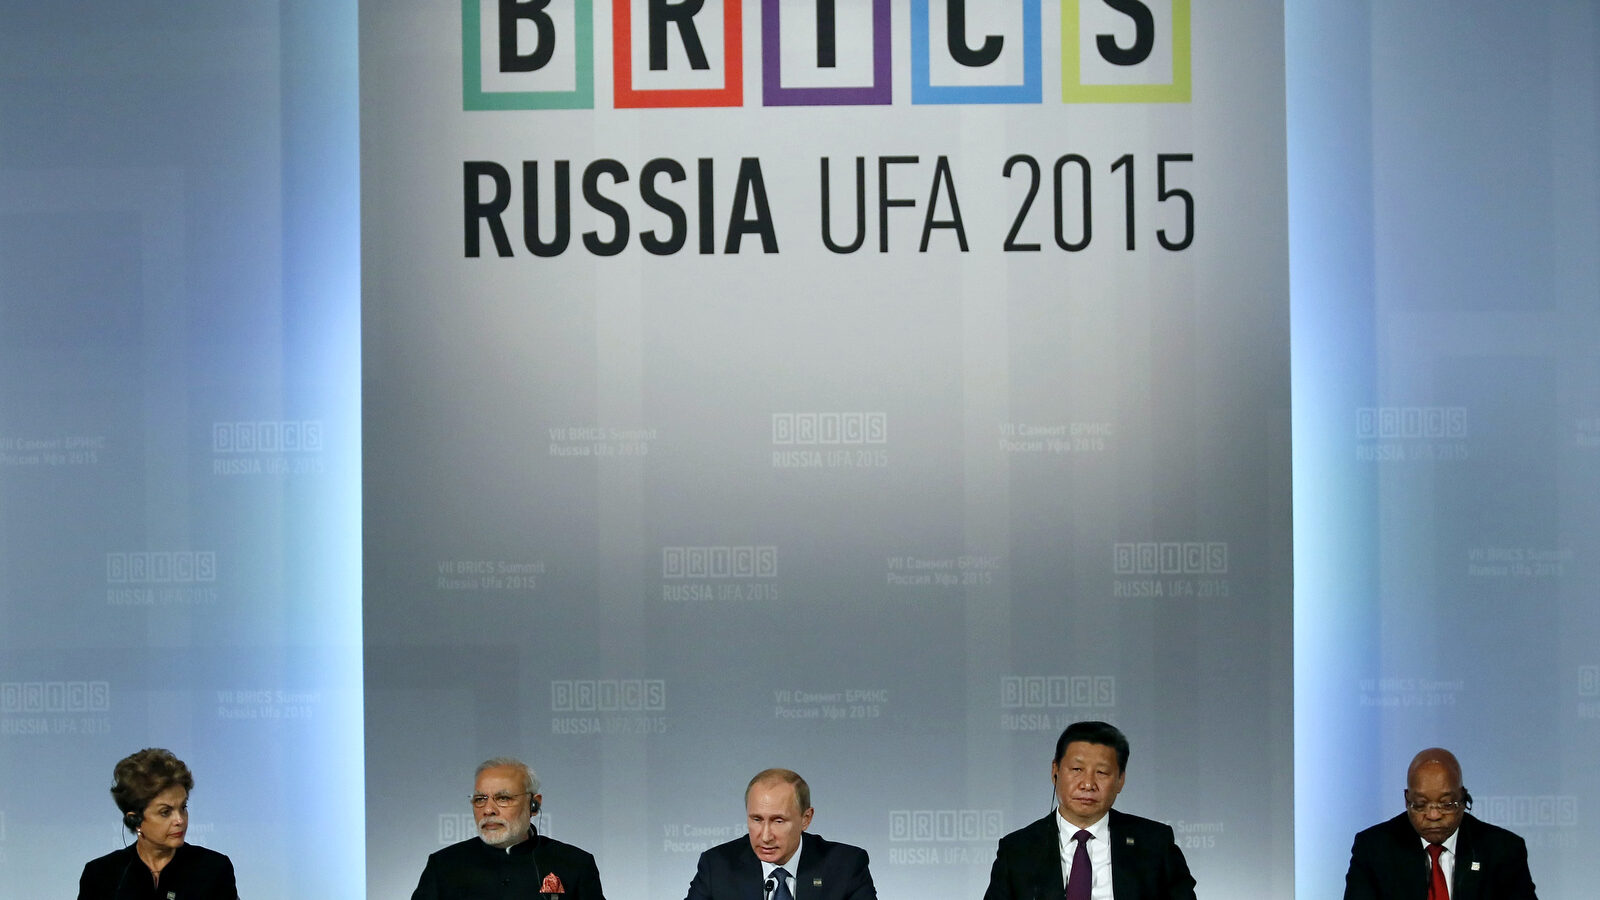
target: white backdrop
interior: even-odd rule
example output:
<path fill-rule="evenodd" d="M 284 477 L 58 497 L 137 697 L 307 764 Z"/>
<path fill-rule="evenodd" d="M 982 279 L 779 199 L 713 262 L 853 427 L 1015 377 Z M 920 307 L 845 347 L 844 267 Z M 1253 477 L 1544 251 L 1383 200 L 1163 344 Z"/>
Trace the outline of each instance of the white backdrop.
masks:
<path fill-rule="evenodd" d="M 742 785 L 759 768 L 785 764 L 812 781 L 819 833 L 867 847 L 885 896 L 981 894 L 998 837 L 1049 810 L 1048 760 L 1059 728 L 1080 717 L 1116 720 L 1134 743 L 1125 807 L 1175 823 L 1199 881 L 1220 896 L 1281 896 L 1291 885 L 1288 321 L 1280 15 L 1271 3 L 1157 7 L 1147 60 L 1112 74 L 1094 36 L 1138 47 L 1134 19 L 1083 3 L 1081 64 L 1062 51 L 1062 9 L 971 3 L 966 46 L 995 48 L 987 66 L 953 63 L 943 4 L 841 4 L 837 67 L 819 69 L 811 4 L 756 4 L 709 6 L 694 22 L 710 70 L 690 71 L 690 41 L 667 29 L 666 71 L 651 71 L 644 2 L 623 32 L 612 4 L 551 4 L 551 62 L 532 75 L 503 75 L 495 5 L 379 2 L 362 6 L 368 880 L 374 895 L 403 894 L 429 851 L 466 835 L 471 765 L 497 752 L 523 752 L 544 777 L 548 833 L 596 852 L 609 892 L 624 897 L 682 895 L 701 849 L 743 832 Z M 1241 793 L 1228 772 L 1267 779 L 1268 790 Z M 536 57 L 539 32 L 527 25 L 516 50 Z"/>
<path fill-rule="evenodd" d="M 230 854 L 246 897 L 357 897 L 363 892 L 359 491 L 360 470 L 355 9 L 341 4 L 137 0 L 123 4 L 0 2 L 0 827 L 0 897 L 72 897 L 84 862 L 123 846 L 127 836 L 108 791 L 115 761 L 144 746 L 168 746 L 193 769 L 189 840 Z"/>
<path fill-rule="evenodd" d="M 910 6 L 895 6 L 891 114 L 958 127 L 886 144 L 873 123 L 835 143 L 842 186 L 858 153 L 923 155 L 890 179 L 915 208 L 891 207 L 891 252 L 819 252 L 817 152 L 800 157 L 801 206 L 773 206 L 783 261 L 803 252 L 863 271 L 945 266 L 900 294 L 902 328 L 841 337 L 845 349 L 889 345 L 898 395 L 931 397 L 922 409 L 821 403 L 870 382 L 866 364 L 801 384 L 778 413 L 889 412 L 889 473 L 792 472 L 783 509 L 821 510 L 864 550 L 827 585 L 807 559 L 851 560 L 837 542 L 812 549 L 732 491 L 768 500 L 778 471 L 732 471 L 653 501 L 637 530 L 662 546 L 777 546 L 778 605 L 820 595 L 904 606 L 906 634 L 883 644 L 896 653 L 920 637 L 910 675 L 866 679 L 848 647 L 719 680 L 819 693 L 844 678 L 889 694 L 890 725 L 756 721 L 776 698 L 705 699 L 668 664 L 667 628 L 628 626 L 664 693 L 670 730 L 748 713 L 751 723 L 692 745 L 738 765 L 699 766 L 652 737 L 646 790 L 619 793 L 624 738 L 553 734 L 555 683 L 627 678 L 626 647 L 581 674 L 559 654 L 541 676 L 536 635 L 515 663 L 458 651 L 416 656 L 416 679 L 442 698 L 399 740 L 363 741 L 356 3 L 133 0 L 117 4 L 0 2 L 0 711 L 0 897 L 70 896 L 83 861 L 122 844 L 106 788 L 114 760 L 144 745 L 169 745 L 197 768 L 193 838 L 233 856 L 246 897 L 363 895 L 367 828 L 403 836 L 369 894 L 405 897 L 429 847 L 466 831 L 466 773 L 480 751 L 512 749 L 548 766 L 551 830 L 599 852 L 608 884 L 628 885 L 627 855 L 644 847 L 654 896 L 682 891 L 694 849 L 668 850 L 666 825 L 737 828 L 739 783 L 787 737 L 821 735 L 789 759 L 818 782 L 819 831 L 869 846 L 886 887 L 932 873 L 977 879 L 993 841 L 895 841 L 893 828 L 954 821 L 949 810 L 999 810 L 1008 828 L 1045 811 L 1048 734 L 999 730 L 1079 713 L 1081 706 L 1006 709 L 1005 686 L 1086 689 L 1087 712 L 1121 721 L 1135 740 L 1127 808 L 1188 823 L 1195 863 L 1202 897 L 1286 897 L 1288 888 L 1219 877 L 1243 832 L 1215 795 L 1290 797 L 1287 768 L 1205 764 L 1169 733 L 1194 717 L 1134 716 L 1137 683 L 1191 684 L 1206 672 L 1148 619 L 1115 620 L 1117 658 L 1045 658 L 1037 648 L 1061 635 L 1025 593 L 1094 597 L 1112 578 L 1084 555 L 1042 572 L 1055 498 L 1093 488 L 1130 453 L 1132 432 L 1094 461 L 1010 454 L 1000 494 L 992 468 L 939 463 L 956 478 L 922 500 L 930 516 L 879 538 L 866 526 L 910 502 L 882 485 L 929 485 L 926 440 L 980 362 L 1013 388 L 1047 367 L 1051 322 L 1007 312 L 1004 340 L 954 323 L 952 271 L 1050 269 L 1063 297 L 1092 257 L 1118 257 L 1120 183 L 1086 147 L 1145 148 L 1128 134 L 1078 134 L 1082 104 L 1061 103 L 1055 51 L 1040 52 L 1039 104 L 914 104 L 905 41 Z M 1600 874 L 1594 855 L 1599 623 L 1594 558 L 1600 212 L 1600 9 L 1585 0 L 1286 4 L 1284 30 L 1205 38 L 1229 57 L 1285 42 L 1295 471 L 1294 894 L 1338 897 L 1352 832 L 1397 811 L 1404 763 L 1419 745 L 1444 741 L 1459 752 L 1482 814 L 1527 836 L 1543 896 L 1580 897 Z M 996 220 L 1003 240 L 1020 182 L 998 177 L 992 155 L 1025 150 L 1050 163 L 1064 146 L 992 125 L 1026 111 L 1063 118 L 1067 145 L 1096 164 L 1095 244 L 1076 256 L 1055 249 L 1038 198 L 1028 226 L 1042 261 L 993 263 Z M 959 558 L 971 522 L 975 543 L 1008 546 L 1004 604 L 888 583 L 890 557 Z M 562 266 L 659 277 L 698 256 L 698 231 L 675 257 L 644 259 L 638 231 L 666 225 L 636 193 L 648 147 L 570 156 L 626 161 L 631 177 L 618 195 L 637 213 L 629 251 L 603 260 L 573 249 Z M 961 255 L 946 228 L 917 256 L 935 151 L 948 150 L 972 249 Z M 741 149 L 756 145 L 770 186 L 784 159 L 719 125 L 685 167 L 713 157 L 719 252 Z M 593 462 L 569 487 L 600 512 L 570 542 L 631 528 L 631 486 Z M 961 691 L 973 738 L 923 728 L 942 712 L 911 703 L 924 680 Z M 576 315 L 563 328 L 591 328 L 590 353 L 644 344 L 643 319 Z M 1466 432 L 1364 431 L 1363 410 L 1464 416 Z M 976 630 L 1014 671 L 929 672 Z M 569 596 L 549 567 L 564 536 L 535 536 L 504 560 L 547 563 L 536 604 Z M 463 593 L 460 606 L 505 614 L 479 630 L 531 635 L 513 599 Z M 613 605 L 549 640 L 598 647 L 598 625 L 638 621 Z M 765 109 L 759 43 L 746 42 L 743 121 Z M 634 578 L 664 607 L 662 555 L 587 580 Z M 413 45 L 458 55 L 457 37 L 425 32 L 422 19 L 369 59 Z M 979 460 L 992 436 L 962 420 L 943 457 Z M 1213 238 L 1220 195 L 1198 193 L 1195 259 Z M 549 110 L 518 147 L 483 158 L 514 164 L 540 155 Z M 749 237 L 740 252 L 699 262 L 780 271 Z M 420 595 L 432 590 L 443 553 L 409 550 Z M 519 246 L 513 259 L 454 260 L 463 273 L 537 265 Z M 441 111 L 461 110 L 461 93 L 430 62 Z M 1219 61 L 1195 50 L 1193 110 Z M 374 755 L 380 816 L 367 817 L 364 753 Z M 461 252 L 460 230 L 419 218 L 448 254 Z M 769 420 L 727 454 L 773 450 Z M 868 770 L 841 753 L 910 747 Z M 617 384 L 595 371 L 584 386 L 615 410 Z M 1013 512 L 997 526 L 969 496 L 1001 498 Z M 435 174 L 453 207 L 463 154 Z M 902 362 L 920 339 L 949 372 Z M 668 545 L 661 523 L 677 508 L 697 510 Z M 641 136 L 682 110 L 635 111 Z M 1139 210 L 1140 223 L 1169 227 L 1172 203 Z M 1136 154 L 1136 190 L 1152 197 L 1154 168 Z M 321 426 L 321 444 L 282 442 L 305 423 Z M 749 362 L 749 393 L 783 382 Z M 504 691 L 476 675 L 497 664 L 517 683 Z M 1078 357 L 1093 384 L 1110 345 Z M 880 318 L 892 299 L 842 293 Z M 727 301 L 730 329 L 757 317 L 750 306 Z M 652 467 L 680 439 L 658 425 Z M 414 664 L 374 653 L 375 678 Z M 1093 691 L 1116 675 L 1116 705 L 1095 705 Z M 1066 489 L 1042 486 L 1062 465 L 1078 473 Z M 394 710 L 411 699 L 375 690 L 366 698 Z M 379 757 L 427 739 L 408 763 Z M 1138 260 L 1164 259 L 1140 229 Z M 710 497 L 732 525 L 705 524 Z M 997 745 L 1015 761 L 980 769 Z M 1190 173 L 1224 171 L 1198 152 Z M 1007 404 L 1019 425 L 1036 398 Z M 815 325 L 779 361 L 818 340 Z M 839 234 L 855 221 L 841 192 Z M 1145 523 L 1131 506 L 1116 529 Z M 482 524 L 467 503 L 452 520 Z M 524 440 L 506 454 L 538 460 Z"/>
<path fill-rule="evenodd" d="M 1595 805 L 1600 779 L 1594 748 L 1600 735 L 1600 574 L 1595 567 L 1600 485 L 1600 379 L 1596 379 L 1600 302 L 1600 7 L 1588 2 L 1548 2 L 1515 7 L 1486 2 L 1291 4 L 1288 15 L 1295 424 L 1297 897 L 1339 897 L 1353 831 L 1399 813 L 1406 765 L 1417 750 L 1440 743 L 1457 751 L 1478 815 L 1525 836 L 1540 897 L 1586 897 L 1597 879 Z"/>

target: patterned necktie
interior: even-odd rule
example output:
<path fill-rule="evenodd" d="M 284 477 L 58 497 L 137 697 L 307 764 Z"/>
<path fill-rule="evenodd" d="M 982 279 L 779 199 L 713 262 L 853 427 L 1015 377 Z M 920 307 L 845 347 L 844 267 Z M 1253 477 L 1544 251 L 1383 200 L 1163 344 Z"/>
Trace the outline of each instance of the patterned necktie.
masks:
<path fill-rule="evenodd" d="M 784 868 L 778 867 L 772 871 L 771 876 L 775 884 L 770 900 L 794 900 L 787 884 L 788 873 Z"/>
<path fill-rule="evenodd" d="M 1065 893 L 1065 900 L 1090 900 L 1092 893 L 1092 873 L 1087 848 L 1087 841 L 1093 837 L 1087 830 L 1079 830 L 1072 838 L 1078 843 L 1074 852 Z"/>
<path fill-rule="evenodd" d="M 1431 876 L 1426 900 L 1449 900 L 1449 893 L 1441 863 L 1441 855 L 1445 848 L 1442 844 L 1432 843 L 1426 848 L 1430 858 Z"/>

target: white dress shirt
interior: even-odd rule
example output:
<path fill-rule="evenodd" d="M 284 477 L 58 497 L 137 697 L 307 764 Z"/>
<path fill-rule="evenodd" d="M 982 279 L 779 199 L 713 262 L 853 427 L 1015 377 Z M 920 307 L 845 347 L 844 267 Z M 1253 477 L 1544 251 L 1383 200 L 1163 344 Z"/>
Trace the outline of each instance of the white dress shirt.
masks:
<path fill-rule="evenodd" d="M 1111 865 L 1111 855 L 1109 825 L 1109 815 L 1105 815 L 1085 829 L 1093 836 L 1087 843 L 1088 856 L 1092 874 L 1091 900 L 1114 900 Z M 1058 829 L 1063 885 L 1068 881 L 1077 844 L 1074 836 L 1081 829 L 1063 818 L 1058 808 L 1055 818 Z"/>

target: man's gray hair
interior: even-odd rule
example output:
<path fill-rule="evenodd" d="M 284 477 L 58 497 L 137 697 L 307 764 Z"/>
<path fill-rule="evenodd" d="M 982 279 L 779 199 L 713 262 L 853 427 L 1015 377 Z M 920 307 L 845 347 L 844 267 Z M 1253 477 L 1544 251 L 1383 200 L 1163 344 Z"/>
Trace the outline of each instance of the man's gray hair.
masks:
<path fill-rule="evenodd" d="M 522 771 L 526 791 L 530 794 L 540 794 L 540 782 L 535 772 L 525 763 L 518 759 L 510 757 L 495 757 L 480 763 L 474 772 L 474 780 L 488 769 L 502 767 L 513 767 Z"/>

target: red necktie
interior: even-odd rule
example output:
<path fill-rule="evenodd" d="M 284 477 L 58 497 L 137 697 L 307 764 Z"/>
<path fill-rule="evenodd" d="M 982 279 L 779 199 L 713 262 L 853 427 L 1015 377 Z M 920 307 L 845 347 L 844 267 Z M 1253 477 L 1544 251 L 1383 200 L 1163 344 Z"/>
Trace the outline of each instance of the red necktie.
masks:
<path fill-rule="evenodd" d="M 1432 843 L 1426 848 L 1430 857 L 1431 871 L 1427 900 L 1449 900 L 1449 893 L 1442 868 L 1440 858 L 1445 849 L 1442 844 Z"/>
<path fill-rule="evenodd" d="M 1087 841 L 1093 837 L 1087 830 L 1079 830 L 1073 837 L 1077 844 L 1071 865 L 1065 893 L 1066 900 L 1090 900 L 1092 893 L 1092 873 L 1087 851 Z"/>

